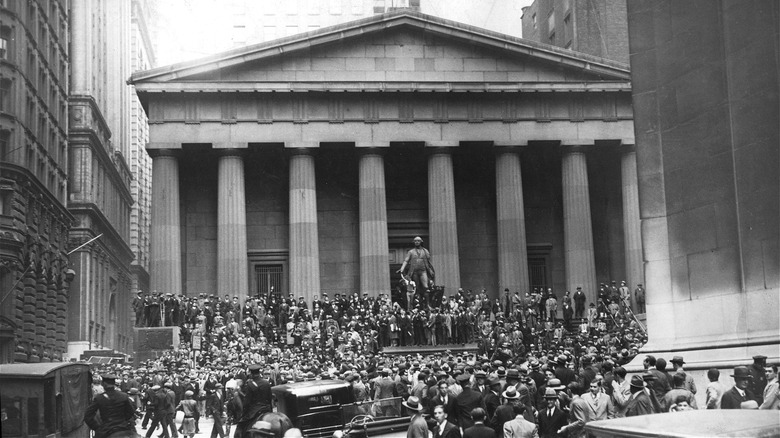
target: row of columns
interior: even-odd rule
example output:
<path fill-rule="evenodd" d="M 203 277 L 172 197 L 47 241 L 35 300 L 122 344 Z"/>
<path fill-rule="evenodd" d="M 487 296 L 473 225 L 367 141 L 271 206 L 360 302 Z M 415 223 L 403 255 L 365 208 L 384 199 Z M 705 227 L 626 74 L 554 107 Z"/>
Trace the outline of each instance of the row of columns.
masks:
<path fill-rule="evenodd" d="M 320 290 L 315 160 L 309 149 L 297 149 L 291 155 L 289 163 L 289 239 L 290 293 L 311 300 Z M 182 293 L 181 232 L 178 161 L 172 150 L 154 150 L 153 157 L 151 272 L 151 289 L 160 292 Z M 246 242 L 246 207 L 243 157 L 236 151 L 227 149 L 220 154 L 218 162 L 218 294 L 248 295 L 248 264 Z M 359 158 L 360 291 L 374 296 L 389 292 L 389 259 L 384 158 L 379 148 L 365 148 Z M 520 156 L 513 148 L 502 148 L 496 154 L 496 177 L 499 286 L 514 291 L 528 291 L 530 287 L 527 263 L 525 221 Z M 567 147 L 562 158 L 562 173 L 566 283 L 570 289 L 580 286 L 592 289 L 596 284 L 596 276 L 586 156 L 582 147 Z M 429 244 L 434 253 L 437 283 L 452 289 L 460 286 L 460 273 L 452 154 L 446 148 L 432 149 L 428 157 Z M 622 180 L 627 277 L 635 281 L 642 278 L 642 262 L 636 166 L 636 153 L 628 147 L 622 158 Z"/>

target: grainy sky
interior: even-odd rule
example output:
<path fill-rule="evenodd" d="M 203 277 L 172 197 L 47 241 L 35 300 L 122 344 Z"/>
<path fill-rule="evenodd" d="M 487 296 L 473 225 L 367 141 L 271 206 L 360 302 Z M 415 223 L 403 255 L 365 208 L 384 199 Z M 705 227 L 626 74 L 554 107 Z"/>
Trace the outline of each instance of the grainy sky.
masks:
<path fill-rule="evenodd" d="M 269 4 L 281 12 L 282 19 L 288 19 L 296 11 L 305 11 L 313 5 L 326 14 L 334 0 L 262 0 L 165 0 L 156 2 L 156 33 L 153 37 L 158 66 L 166 65 L 198 58 L 229 49 L 237 45 L 232 29 L 236 21 L 236 11 L 261 10 Z M 512 35 L 520 36 L 519 25 L 522 7 L 530 5 L 534 0 L 422 0 L 423 12 Z M 270 18 L 262 12 L 255 12 L 254 16 L 264 20 Z M 247 23 L 247 28 L 256 27 L 264 23 Z M 401 0 L 385 0 L 388 6 Z M 250 40 L 246 43 L 255 43 L 260 41 Z M 349 13 L 349 9 L 343 12 L 345 16 Z"/>

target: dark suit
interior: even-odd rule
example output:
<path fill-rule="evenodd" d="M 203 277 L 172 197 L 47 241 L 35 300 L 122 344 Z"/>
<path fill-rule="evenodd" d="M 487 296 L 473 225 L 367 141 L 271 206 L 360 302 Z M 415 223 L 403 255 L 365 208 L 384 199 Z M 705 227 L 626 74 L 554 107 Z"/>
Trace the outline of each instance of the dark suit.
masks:
<path fill-rule="evenodd" d="M 506 422 L 513 420 L 516 416 L 513 409 L 512 405 L 508 404 L 505 404 L 498 407 L 493 415 L 490 420 L 490 424 L 494 429 L 498 438 L 503 438 L 503 427 Z"/>
<path fill-rule="evenodd" d="M 444 432 L 440 434 L 439 425 L 434 426 L 433 433 L 433 438 L 461 438 L 460 430 L 457 425 L 447 420 L 444 428 Z"/>
<path fill-rule="evenodd" d="M 553 412 L 553 416 L 549 416 L 549 409 L 545 407 L 544 409 L 540 409 L 538 415 L 539 434 L 541 438 L 556 438 L 560 436 L 557 431 L 568 424 L 567 417 L 565 413 L 560 409 L 556 407 Z"/>
<path fill-rule="evenodd" d="M 480 423 L 481 424 L 476 424 L 464 430 L 463 438 L 495 438 L 496 436 L 495 431 L 491 428 L 485 425 Z"/>
<path fill-rule="evenodd" d="M 636 397 L 631 396 L 626 407 L 626 417 L 644 415 L 656 413 L 649 396 L 642 390 Z"/>
<path fill-rule="evenodd" d="M 452 396 L 448 395 L 446 405 L 443 401 L 440 395 L 438 395 L 432 399 L 430 405 L 430 412 L 432 415 L 434 407 L 441 404 L 444 408 L 444 411 L 453 422 L 457 422 L 457 411 L 456 398 Z"/>
<path fill-rule="evenodd" d="M 484 396 L 484 401 L 486 406 L 487 416 L 487 420 L 491 420 L 497 408 L 501 404 L 500 400 L 499 395 L 492 391 L 488 391 Z"/>
<path fill-rule="evenodd" d="M 741 403 L 750 400 L 756 400 L 756 399 L 752 392 L 748 389 L 745 390 L 745 397 L 742 397 L 736 388 L 737 387 L 732 387 L 731 389 L 723 394 L 721 401 L 721 409 L 741 409 Z"/>
<path fill-rule="evenodd" d="M 462 392 L 456 397 L 457 417 L 458 425 L 465 430 L 466 429 L 474 425 L 471 415 L 471 411 L 475 408 L 480 407 L 485 409 L 484 399 L 480 393 L 465 385 Z"/>

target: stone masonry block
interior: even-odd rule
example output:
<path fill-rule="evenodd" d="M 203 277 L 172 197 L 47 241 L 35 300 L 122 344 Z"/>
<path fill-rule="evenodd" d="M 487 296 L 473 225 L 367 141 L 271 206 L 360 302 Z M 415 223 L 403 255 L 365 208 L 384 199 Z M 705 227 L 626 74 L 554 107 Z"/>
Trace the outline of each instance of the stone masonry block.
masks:
<path fill-rule="evenodd" d="M 345 70 L 345 58 L 337 57 L 333 57 L 331 58 L 316 58 L 312 59 L 312 64 L 311 66 L 312 70 L 323 70 L 327 71 L 340 70 Z"/>
<path fill-rule="evenodd" d="M 463 59 L 455 58 L 435 58 L 435 69 L 438 71 L 463 71 Z"/>
<path fill-rule="evenodd" d="M 423 71 L 427 72 L 435 70 L 435 63 L 433 59 L 421 58 L 414 58 L 414 69 L 417 71 Z"/>
<path fill-rule="evenodd" d="M 409 58 L 424 57 L 424 50 L 422 45 L 385 45 L 385 56 L 391 58 Z"/>
<path fill-rule="evenodd" d="M 375 66 L 376 70 L 387 71 L 392 71 L 396 70 L 396 59 L 392 58 L 375 58 Z"/>
<path fill-rule="evenodd" d="M 467 58 L 463 60 L 464 66 L 464 71 L 496 71 L 496 60 L 489 58 Z"/>
<path fill-rule="evenodd" d="M 372 70 L 372 71 L 376 69 L 376 63 L 374 58 L 346 58 L 345 61 L 345 69 L 349 71 L 364 70 Z"/>

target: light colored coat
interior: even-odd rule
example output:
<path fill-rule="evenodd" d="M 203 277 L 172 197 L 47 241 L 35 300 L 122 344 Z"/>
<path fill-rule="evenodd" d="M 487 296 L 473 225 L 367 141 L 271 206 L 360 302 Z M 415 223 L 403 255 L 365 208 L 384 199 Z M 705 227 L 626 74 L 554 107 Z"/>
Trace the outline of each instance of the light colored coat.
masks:
<path fill-rule="evenodd" d="M 522 416 L 517 416 L 515 419 L 504 423 L 503 430 L 503 434 L 504 438 L 537 438 L 539 437 L 537 425 L 524 419 Z"/>

